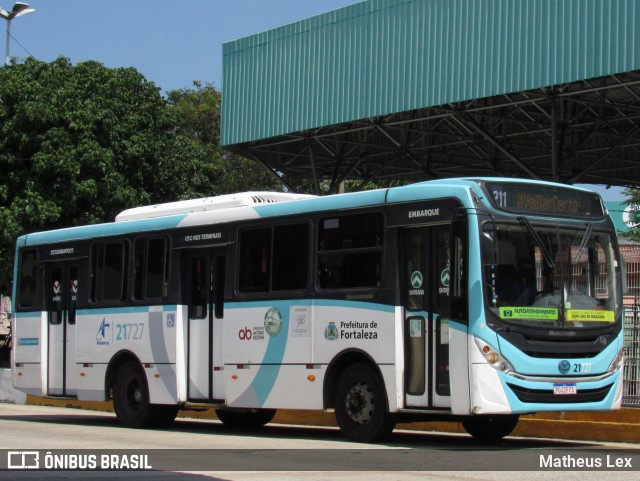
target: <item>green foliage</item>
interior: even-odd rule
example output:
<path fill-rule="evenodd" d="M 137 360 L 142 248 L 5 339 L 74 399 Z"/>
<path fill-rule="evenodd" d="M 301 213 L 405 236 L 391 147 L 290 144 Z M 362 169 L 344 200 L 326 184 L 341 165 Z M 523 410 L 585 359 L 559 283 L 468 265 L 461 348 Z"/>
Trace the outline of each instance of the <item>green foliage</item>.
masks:
<path fill-rule="evenodd" d="M 221 93 L 212 85 L 195 82 L 193 88 L 171 91 L 163 98 L 158 88 L 133 68 L 110 69 L 97 62 L 89 61 L 73 65 L 63 56 L 49 64 L 32 58 L 0 68 L 0 223 L 0 291 L 6 292 L 10 286 L 16 238 L 24 233 L 111 221 L 118 212 L 135 206 L 252 190 L 283 190 L 275 175 L 259 164 L 220 148 Z M 315 193 L 315 186 L 311 180 L 301 179 L 293 188 L 300 192 Z M 365 186 L 353 182 L 346 186 L 347 190 L 378 187 L 373 182 Z M 324 180 L 320 186 L 321 194 L 333 193 L 336 189 Z"/>
<path fill-rule="evenodd" d="M 213 167 L 216 181 L 216 193 L 221 194 L 257 190 L 281 191 L 282 187 L 273 174 L 256 162 L 227 151 L 219 146 L 221 117 L 221 93 L 211 84 L 194 81 L 194 89 L 184 89 L 168 92 L 168 101 L 174 114 L 180 123 L 179 132 L 201 150 Z"/>
<path fill-rule="evenodd" d="M 0 68 L 0 214 L 0 288 L 6 290 L 10 283 L 16 236 L 30 232 L 113 220 L 114 216 L 124 208 L 215 193 L 215 183 L 219 172 L 199 145 L 180 133 L 180 123 L 157 87 L 132 68 L 110 69 L 91 61 L 73 65 L 64 57 L 48 64 L 32 59 Z"/>
<path fill-rule="evenodd" d="M 631 228 L 628 232 L 620 234 L 622 237 L 636 242 L 640 242 L 640 189 L 634 188 L 628 188 L 623 191 L 623 194 L 627 196 L 626 204 L 631 206 L 631 209 L 629 213 L 630 221 L 634 223 L 637 227 Z"/>

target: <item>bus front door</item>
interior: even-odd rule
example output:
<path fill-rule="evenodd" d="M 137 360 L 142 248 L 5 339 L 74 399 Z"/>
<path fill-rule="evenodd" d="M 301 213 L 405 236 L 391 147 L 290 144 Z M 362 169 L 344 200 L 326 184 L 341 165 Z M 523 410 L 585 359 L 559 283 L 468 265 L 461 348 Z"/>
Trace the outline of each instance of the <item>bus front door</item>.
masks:
<path fill-rule="evenodd" d="M 448 329 L 449 293 L 451 258 L 451 225 L 438 225 L 430 227 L 406 228 L 401 236 L 401 280 L 400 284 L 405 307 L 405 398 L 407 407 L 426 408 L 445 408 L 450 406 L 449 362 L 449 333 Z"/>
<path fill-rule="evenodd" d="M 57 262 L 48 265 L 46 273 L 47 285 L 48 363 L 48 394 L 54 396 L 75 396 L 77 392 L 76 365 L 76 313 L 78 282 L 78 264 L 74 262 Z"/>
<path fill-rule="evenodd" d="M 223 329 L 224 287 L 226 256 L 224 248 L 207 248 L 203 249 L 189 250 L 187 254 L 188 282 L 186 290 L 188 310 L 187 333 L 187 358 L 188 400 L 195 402 L 208 402 L 224 399 L 223 346 Z"/>

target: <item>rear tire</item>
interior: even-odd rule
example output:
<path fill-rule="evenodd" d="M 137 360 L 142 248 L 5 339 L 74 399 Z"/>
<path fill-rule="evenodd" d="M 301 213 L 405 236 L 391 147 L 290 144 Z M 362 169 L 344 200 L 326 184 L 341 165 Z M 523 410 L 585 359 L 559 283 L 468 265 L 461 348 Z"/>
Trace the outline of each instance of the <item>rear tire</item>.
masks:
<path fill-rule="evenodd" d="M 225 410 L 221 409 L 216 411 L 216 414 L 219 420 L 226 426 L 238 428 L 254 428 L 261 427 L 267 424 L 272 420 L 276 413 L 276 409 L 234 410 Z"/>
<path fill-rule="evenodd" d="M 150 404 L 148 386 L 144 372 L 140 365 L 134 361 L 128 361 L 119 368 L 116 374 L 113 399 L 115 412 L 121 424 L 131 428 L 166 428 L 174 422 L 178 412 L 178 405 L 172 405 Z"/>
<path fill-rule="evenodd" d="M 510 434 L 515 428 L 519 419 L 519 415 L 478 415 L 464 418 L 461 422 L 465 430 L 476 439 L 483 441 L 494 441 L 502 438 Z"/>
<path fill-rule="evenodd" d="M 150 421 L 150 405 L 147 381 L 144 372 L 138 363 L 134 361 L 128 361 L 119 368 L 116 374 L 113 399 L 114 405 L 114 409 L 119 420 L 124 426 L 132 428 L 139 428 L 147 426 Z"/>
<path fill-rule="evenodd" d="M 359 363 L 348 367 L 340 377 L 336 386 L 335 401 L 335 414 L 337 422 L 343 435 L 349 439 L 358 442 L 375 442 L 388 436 L 395 426 L 395 417 L 388 412 L 388 405 L 383 383 L 375 370 L 367 364 Z"/>

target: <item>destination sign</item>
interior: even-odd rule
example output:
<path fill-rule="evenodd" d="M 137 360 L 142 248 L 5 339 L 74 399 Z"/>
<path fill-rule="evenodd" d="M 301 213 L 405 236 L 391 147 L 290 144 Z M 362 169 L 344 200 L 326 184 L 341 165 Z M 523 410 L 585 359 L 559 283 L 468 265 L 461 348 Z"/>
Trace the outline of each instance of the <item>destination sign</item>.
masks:
<path fill-rule="evenodd" d="M 516 213 L 590 219 L 602 218 L 605 214 L 602 204 L 598 195 L 594 193 L 573 190 L 560 187 L 514 183 L 500 183 L 488 182 L 484 186 L 489 196 L 491 203 L 497 208 L 504 211 Z"/>

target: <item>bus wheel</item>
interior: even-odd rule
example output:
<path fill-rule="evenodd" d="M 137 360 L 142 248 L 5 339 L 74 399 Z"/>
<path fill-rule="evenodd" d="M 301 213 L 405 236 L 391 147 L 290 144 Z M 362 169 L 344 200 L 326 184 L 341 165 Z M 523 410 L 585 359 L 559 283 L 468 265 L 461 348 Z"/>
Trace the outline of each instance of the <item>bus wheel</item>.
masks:
<path fill-rule="evenodd" d="M 275 409 L 236 410 L 235 410 L 225 410 L 221 409 L 215 411 L 218 418 L 224 425 L 239 428 L 255 428 L 263 426 L 267 424 L 272 420 L 276 413 Z"/>
<path fill-rule="evenodd" d="M 128 361 L 119 368 L 116 374 L 113 397 L 114 407 L 117 416 L 120 422 L 127 427 L 136 428 L 144 427 L 150 424 L 152 420 L 152 410 L 149 401 L 149 396 L 147 384 L 144 373 L 138 364 L 133 361 Z"/>
<path fill-rule="evenodd" d="M 395 426 L 395 419 L 387 410 L 386 395 L 383 384 L 376 372 L 368 365 L 360 363 L 351 366 L 345 370 L 338 380 L 335 396 L 335 411 L 336 419 L 342 433 L 349 439 L 359 442 L 372 442 L 380 440 L 389 435 Z"/>
<path fill-rule="evenodd" d="M 485 441 L 498 440 L 510 434 L 516 426 L 519 419 L 519 415 L 478 415 L 465 417 L 461 422 L 465 430 L 476 439 Z"/>

